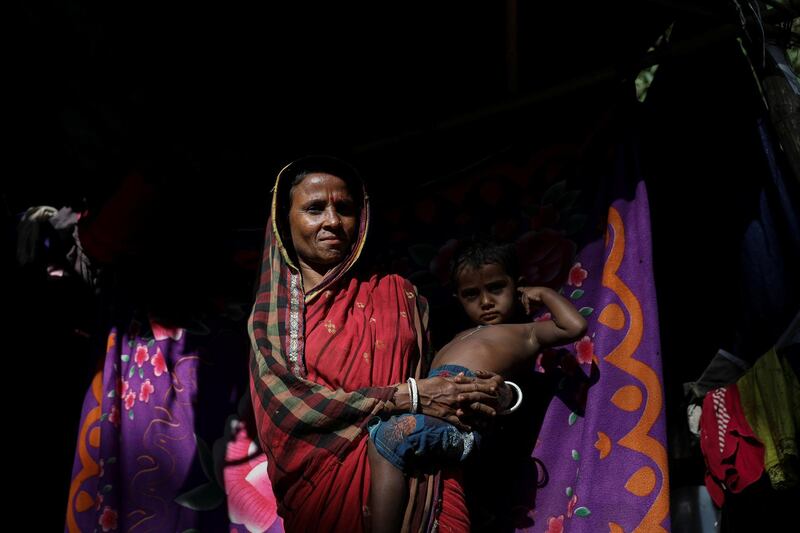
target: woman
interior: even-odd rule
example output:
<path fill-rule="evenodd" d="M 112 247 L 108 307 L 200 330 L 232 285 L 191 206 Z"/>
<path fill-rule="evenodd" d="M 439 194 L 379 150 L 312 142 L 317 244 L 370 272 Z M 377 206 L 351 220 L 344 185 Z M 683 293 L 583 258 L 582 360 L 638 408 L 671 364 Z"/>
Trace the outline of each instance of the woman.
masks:
<path fill-rule="evenodd" d="M 363 531 L 370 483 L 365 425 L 373 415 L 411 411 L 408 376 L 426 376 L 429 351 L 426 303 L 407 280 L 395 275 L 382 276 L 354 270 L 366 239 L 370 207 L 362 182 L 352 167 L 329 157 L 304 158 L 285 167 L 276 178 L 258 293 L 249 324 L 253 353 L 251 360 L 251 390 L 259 437 L 269 459 L 269 473 L 287 531 Z M 459 415 L 493 416 L 501 377 L 483 374 L 479 379 L 463 377 L 418 379 L 420 411 L 462 425 Z M 468 531 L 469 521 L 460 484 L 453 475 L 438 473 L 414 478 L 404 521 L 404 527 L 415 530 Z"/>

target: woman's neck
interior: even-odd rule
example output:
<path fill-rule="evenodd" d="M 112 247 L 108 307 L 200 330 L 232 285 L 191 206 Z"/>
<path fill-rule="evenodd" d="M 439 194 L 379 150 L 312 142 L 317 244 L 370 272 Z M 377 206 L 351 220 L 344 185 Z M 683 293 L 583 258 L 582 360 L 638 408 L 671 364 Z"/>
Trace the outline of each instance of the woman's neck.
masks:
<path fill-rule="evenodd" d="M 304 293 L 307 293 L 317 287 L 325 277 L 335 266 L 331 267 L 314 266 L 306 263 L 301 259 L 298 260 Z"/>

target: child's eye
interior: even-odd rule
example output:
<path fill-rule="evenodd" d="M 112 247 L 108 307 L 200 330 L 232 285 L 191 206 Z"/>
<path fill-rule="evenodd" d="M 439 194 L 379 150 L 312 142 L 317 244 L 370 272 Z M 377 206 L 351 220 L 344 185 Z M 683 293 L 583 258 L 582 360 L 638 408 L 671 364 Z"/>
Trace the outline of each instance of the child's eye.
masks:
<path fill-rule="evenodd" d="M 478 294 L 477 291 L 465 291 L 461 293 L 462 298 L 467 299 L 467 300 L 476 298 Z"/>

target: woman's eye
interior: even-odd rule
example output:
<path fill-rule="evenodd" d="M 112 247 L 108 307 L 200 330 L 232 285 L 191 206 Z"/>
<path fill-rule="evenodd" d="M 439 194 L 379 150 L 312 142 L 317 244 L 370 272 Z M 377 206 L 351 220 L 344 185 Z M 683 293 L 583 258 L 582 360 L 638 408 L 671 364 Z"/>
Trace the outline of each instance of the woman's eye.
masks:
<path fill-rule="evenodd" d="M 344 216 L 352 216 L 355 212 L 355 208 L 353 202 L 341 202 L 336 205 L 336 209 L 339 215 Z"/>

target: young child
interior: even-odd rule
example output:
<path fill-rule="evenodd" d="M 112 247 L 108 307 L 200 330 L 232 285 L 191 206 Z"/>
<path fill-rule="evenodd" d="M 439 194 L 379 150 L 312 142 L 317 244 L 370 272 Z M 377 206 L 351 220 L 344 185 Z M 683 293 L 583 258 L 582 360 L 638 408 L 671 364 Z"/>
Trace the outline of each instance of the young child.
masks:
<path fill-rule="evenodd" d="M 545 348 L 566 344 L 582 337 L 586 330 L 586 322 L 569 301 L 552 289 L 541 287 L 516 287 L 516 261 L 510 247 L 479 240 L 459 250 L 452 263 L 451 271 L 457 297 L 468 317 L 477 326 L 458 335 L 440 350 L 433 359 L 428 377 L 438 376 L 474 375 L 474 369 L 493 372 L 507 378 L 530 366 L 536 355 Z M 463 432 L 445 420 L 421 414 L 404 414 L 370 423 L 369 457 L 371 470 L 370 506 L 372 530 L 380 533 L 400 530 L 407 489 L 405 478 L 409 466 L 464 460 L 477 443 L 479 436 L 476 432 Z M 551 319 L 537 322 L 511 323 L 518 313 L 517 295 L 528 315 L 534 305 L 544 305 L 551 314 Z M 516 408 L 521 400 L 521 390 L 513 385 L 517 392 L 516 406 L 508 409 L 513 400 L 507 395 L 501 401 L 507 413 Z M 413 398 L 414 386 L 410 383 Z"/>

